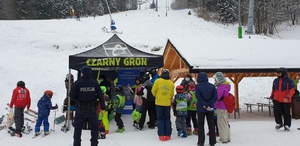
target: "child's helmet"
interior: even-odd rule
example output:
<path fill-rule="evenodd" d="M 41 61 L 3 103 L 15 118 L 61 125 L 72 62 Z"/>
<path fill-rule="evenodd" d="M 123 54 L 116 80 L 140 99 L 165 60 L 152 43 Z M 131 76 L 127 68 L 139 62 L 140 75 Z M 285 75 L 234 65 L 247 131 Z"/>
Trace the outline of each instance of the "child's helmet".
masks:
<path fill-rule="evenodd" d="M 139 122 L 140 119 L 142 114 L 135 109 L 134 111 L 133 109 L 132 115 L 132 119 L 137 122 Z"/>
<path fill-rule="evenodd" d="M 103 93 L 106 93 L 107 90 L 105 86 L 100 86 L 100 90 L 101 89 Z"/>
<path fill-rule="evenodd" d="M 53 92 L 51 90 L 47 90 L 44 92 L 44 96 L 45 95 L 49 96 L 50 99 L 53 95 Z"/>
<path fill-rule="evenodd" d="M 25 86 L 25 82 L 23 81 L 18 81 L 17 84 L 18 88 L 19 86 L 24 88 Z"/>
<path fill-rule="evenodd" d="M 183 93 L 184 91 L 184 87 L 182 85 L 178 85 L 177 87 L 176 85 L 176 92 L 179 93 Z"/>

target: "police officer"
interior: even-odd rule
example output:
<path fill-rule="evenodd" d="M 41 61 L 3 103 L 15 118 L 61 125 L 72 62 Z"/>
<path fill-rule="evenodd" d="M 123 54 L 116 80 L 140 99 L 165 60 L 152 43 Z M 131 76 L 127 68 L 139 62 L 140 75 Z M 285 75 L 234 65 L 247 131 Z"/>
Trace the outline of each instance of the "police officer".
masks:
<path fill-rule="evenodd" d="M 101 109 L 104 110 L 106 109 L 103 97 L 103 94 L 100 89 L 98 84 L 95 80 L 91 78 L 92 72 L 91 68 L 87 66 L 85 66 L 80 69 L 81 73 L 81 79 L 75 82 L 71 89 L 70 94 L 70 98 L 74 100 L 76 103 L 76 110 L 74 124 L 74 134 L 73 138 L 74 140 L 73 145 L 76 146 L 80 146 L 81 144 L 81 137 L 83 124 L 86 120 L 89 124 L 91 129 L 91 146 L 97 146 L 98 144 L 98 130 L 99 122 L 97 118 L 97 112 L 98 100 L 100 103 Z"/>

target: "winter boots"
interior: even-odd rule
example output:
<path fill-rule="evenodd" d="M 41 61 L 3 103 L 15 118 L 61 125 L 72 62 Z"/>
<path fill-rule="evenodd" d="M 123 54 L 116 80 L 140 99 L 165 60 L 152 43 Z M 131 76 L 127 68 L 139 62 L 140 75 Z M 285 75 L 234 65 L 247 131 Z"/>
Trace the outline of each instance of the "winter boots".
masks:
<path fill-rule="evenodd" d="M 198 128 L 194 128 L 193 134 L 196 135 L 198 135 Z"/>
<path fill-rule="evenodd" d="M 187 131 L 187 135 L 192 135 L 192 132 L 191 127 L 188 127 L 186 131 Z"/>
<path fill-rule="evenodd" d="M 99 136 L 98 134 L 98 139 L 105 139 L 106 138 L 106 134 L 104 132 L 100 132 Z"/>
<path fill-rule="evenodd" d="M 125 131 L 125 127 L 121 127 L 116 130 L 117 133 L 121 133 Z"/>
<path fill-rule="evenodd" d="M 178 137 L 181 137 L 186 138 L 187 136 L 187 134 L 181 130 L 178 130 Z"/>
<path fill-rule="evenodd" d="M 282 125 L 278 124 L 276 124 L 275 129 L 278 130 L 283 127 Z"/>

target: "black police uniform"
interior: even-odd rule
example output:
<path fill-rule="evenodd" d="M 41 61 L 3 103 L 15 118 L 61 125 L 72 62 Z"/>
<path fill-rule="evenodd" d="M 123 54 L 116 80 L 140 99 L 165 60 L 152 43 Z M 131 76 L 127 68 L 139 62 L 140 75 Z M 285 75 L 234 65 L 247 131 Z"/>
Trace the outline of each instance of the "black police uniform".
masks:
<path fill-rule="evenodd" d="M 82 132 L 83 124 L 86 121 L 90 124 L 91 128 L 91 146 L 97 146 L 98 144 L 98 128 L 99 124 L 97 112 L 98 100 L 100 103 L 101 109 L 104 110 L 106 109 L 103 97 L 103 93 L 102 93 L 98 84 L 95 80 L 88 76 L 82 76 L 81 80 L 76 81 L 72 87 L 70 93 L 70 98 L 76 101 L 76 110 L 74 123 L 73 125 L 75 129 L 74 130 L 74 141 L 73 145 L 76 146 L 80 146 L 81 144 L 81 136 Z"/>

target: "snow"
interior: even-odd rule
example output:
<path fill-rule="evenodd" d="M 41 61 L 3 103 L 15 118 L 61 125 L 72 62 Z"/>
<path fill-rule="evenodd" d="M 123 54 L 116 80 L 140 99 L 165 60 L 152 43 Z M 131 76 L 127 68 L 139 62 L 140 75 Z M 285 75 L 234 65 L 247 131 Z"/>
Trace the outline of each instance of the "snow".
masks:
<path fill-rule="evenodd" d="M 107 41 L 114 34 L 108 33 L 103 33 L 101 29 L 103 26 L 109 27 L 109 15 L 98 17 L 81 18 L 81 22 L 74 19 L 54 20 L 42 20 L 0 21 L 0 38 L 1 42 L 0 65 L 0 73 L 2 77 L 0 84 L 0 111 L 3 115 L 7 113 L 6 104 L 10 102 L 12 91 L 15 87 L 18 80 L 24 80 L 27 88 L 31 91 L 32 104 L 32 108 L 36 110 L 36 105 L 38 100 L 47 88 L 55 92 L 51 103 L 61 105 L 66 93 L 64 85 L 65 76 L 68 72 L 68 59 L 69 55 L 73 55 L 93 48 Z M 225 25 L 208 22 L 198 18 L 194 14 L 188 15 L 188 9 L 174 11 L 174 10 L 167 11 L 167 18 L 164 5 L 165 1 L 160 1 L 160 7 L 158 12 L 148 9 L 146 5 L 142 6 L 143 10 L 123 12 L 112 14 L 114 20 L 118 29 L 124 32 L 118 36 L 129 44 L 144 51 L 156 54 L 162 54 L 167 41 L 170 38 L 178 39 L 174 43 L 180 44 L 186 38 L 195 38 L 199 40 L 210 38 L 211 39 L 220 39 L 220 44 L 227 43 L 222 41 L 223 38 L 237 39 L 237 25 Z M 263 97 L 269 96 L 273 78 L 244 78 L 239 85 L 240 104 L 241 108 L 241 119 L 233 119 L 231 114 L 230 122 L 232 139 L 230 145 L 235 146 L 251 146 L 255 145 L 262 146 L 271 145 L 275 146 L 288 145 L 290 146 L 299 145 L 300 141 L 297 127 L 300 127 L 300 122 L 293 120 L 290 132 L 276 131 L 274 129 L 275 124 L 274 117 L 269 117 L 267 112 L 259 112 L 253 107 L 253 113 L 246 113 L 243 103 L 248 102 L 252 103 L 261 102 L 268 102 Z M 110 132 L 105 140 L 99 140 L 99 145 L 126 146 L 150 146 L 154 145 L 158 146 L 169 145 L 196 145 L 197 141 L 197 136 L 190 136 L 185 139 L 176 137 L 177 133 L 175 129 L 174 117 L 172 117 L 173 130 L 172 139 L 167 142 L 158 141 L 157 130 L 148 129 L 147 127 L 142 131 L 137 130 L 131 125 L 132 121 L 130 115 L 121 116 L 125 123 L 126 131 L 122 134 L 113 132 L 117 129 L 115 122 L 111 120 L 111 124 Z M 48 146 L 59 145 L 64 145 L 71 146 L 73 141 L 73 127 L 69 132 L 65 133 L 60 131 L 62 124 L 55 126 L 55 132 L 44 138 L 40 138 L 32 139 L 33 132 L 20 138 L 11 137 L 5 129 L 0 131 L 0 145 L 6 146 L 35 145 L 43 145 Z M 279 33 L 278 35 L 271 37 L 256 35 L 251 36 L 251 39 L 276 39 L 275 42 L 279 39 L 287 39 L 300 40 L 300 26 L 294 27 L 287 26 L 278 29 Z M 90 145 L 90 131 L 83 131 L 82 138 L 82 146 Z M 54 111 L 52 111 L 49 119 L 51 128 L 53 128 Z M 271 49 L 282 52 L 285 49 L 278 45 Z M 286 52 L 281 54 L 283 59 L 293 54 L 293 52 Z M 281 61 L 275 61 L 264 65 L 278 66 Z M 183 54 L 187 56 L 195 54 L 201 54 L 196 49 L 187 54 Z M 247 62 L 236 62 L 236 66 L 247 65 Z M 225 57 L 219 58 L 213 54 L 207 56 L 215 57 L 214 59 L 224 59 Z M 297 66 L 296 61 L 292 60 L 289 65 Z M 154 48 L 161 48 L 161 50 L 156 52 L 150 51 Z M 274 57 L 264 53 L 266 58 L 272 59 Z M 244 34 L 243 38 L 249 41 L 249 36 Z M 57 116 L 64 114 L 59 110 Z M 201 44 L 200 43 L 199 47 L 209 47 Z M 73 76 L 78 74 L 72 70 Z M 206 145 L 208 142 L 208 137 L 206 137 Z M 29 123 L 33 128 L 34 124 Z M 294 55 L 298 52 L 294 50 Z"/>

